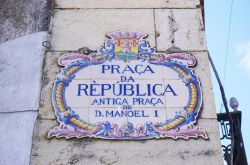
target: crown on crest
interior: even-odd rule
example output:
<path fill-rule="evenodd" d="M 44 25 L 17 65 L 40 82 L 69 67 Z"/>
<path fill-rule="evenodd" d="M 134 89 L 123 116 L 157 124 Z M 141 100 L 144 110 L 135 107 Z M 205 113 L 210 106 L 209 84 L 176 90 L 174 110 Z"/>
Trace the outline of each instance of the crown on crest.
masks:
<path fill-rule="evenodd" d="M 107 34 L 107 36 L 113 39 L 138 39 L 143 38 L 147 36 L 145 33 L 137 32 L 121 31 L 115 31 L 117 32 L 112 32 Z"/>

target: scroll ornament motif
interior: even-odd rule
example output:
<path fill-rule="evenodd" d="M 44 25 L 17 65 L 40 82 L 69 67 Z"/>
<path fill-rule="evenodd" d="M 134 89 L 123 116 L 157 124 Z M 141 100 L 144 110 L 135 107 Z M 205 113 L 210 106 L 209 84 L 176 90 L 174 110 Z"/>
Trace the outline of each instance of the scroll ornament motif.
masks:
<path fill-rule="evenodd" d="M 201 137 L 207 139 L 208 137 L 205 131 L 196 126 L 195 125 L 200 110 L 202 105 L 202 92 L 199 78 L 194 73 L 192 69 L 196 64 L 196 60 L 190 53 L 173 53 L 169 54 L 163 53 L 157 53 L 155 49 L 150 47 L 145 39 L 146 35 L 139 32 L 119 32 L 108 33 L 110 39 L 106 40 L 103 48 L 89 54 L 89 55 L 77 52 L 73 52 L 65 54 L 58 59 L 58 64 L 63 67 L 60 73 L 56 76 L 52 96 L 52 101 L 55 112 L 55 114 L 60 125 L 49 131 L 48 138 L 55 137 L 75 138 L 90 137 L 108 139 L 140 139 L 163 138 L 167 137 L 175 139 L 180 138 L 188 139 L 189 137 L 196 138 Z M 177 111 L 174 118 L 169 119 L 164 122 L 156 123 L 149 121 L 138 127 L 135 127 L 133 123 L 127 122 L 120 126 L 117 125 L 108 121 L 95 123 L 90 123 L 81 119 L 79 115 L 72 110 L 66 103 L 65 96 L 65 91 L 66 89 L 74 78 L 76 73 L 92 65 L 97 65 L 102 64 L 106 61 L 112 61 L 115 60 L 121 60 L 127 62 L 133 62 L 133 60 L 145 61 L 151 64 L 170 68 L 176 72 L 188 89 L 189 93 L 189 99 L 186 106 L 178 112 Z M 124 40 L 136 42 L 135 48 L 132 48 L 133 51 L 129 54 L 119 50 L 117 46 L 121 40 Z"/>

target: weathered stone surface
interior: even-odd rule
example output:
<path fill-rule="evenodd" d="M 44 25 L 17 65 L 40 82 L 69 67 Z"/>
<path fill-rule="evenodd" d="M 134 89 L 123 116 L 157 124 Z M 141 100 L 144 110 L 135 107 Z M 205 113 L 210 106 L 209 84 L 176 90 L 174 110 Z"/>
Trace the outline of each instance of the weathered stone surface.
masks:
<path fill-rule="evenodd" d="M 56 8 L 195 8 L 200 4 L 199 0 L 166 0 L 139 0 L 126 0 L 128 1 L 120 0 L 104 0 L 106 1 L 98 0 L 90 0 L 92 1 L 86 0 L 76 0 L 72 1 L 64 0 L 56 0 Z"/>
<path fill-rule="evenodd" d="M 0 0 L 0 43 L 23 35 L 40 31 L 47 31 L 49 26 L 50 15 L 51 1 L 49 0 L 11 0 L 5 1 L 7 0 Z"/>
<path fill-rule="evenodd" d="M 200 127 L 206 130 L 209 136 L 209 140 L 199 139 L 193 139 L 185 140 L 179 139 L 178 141 L 170 139 L 149 140 L 141 141 L 118 141 L 94 139 L 71 139 L 69 140 L 52 138 L 51 140 L 46 138 L 49 129 L 53 128 L 58 123 L 52 120 L 38 120 L 34 137 L 31 164 L 35 165 L 36 164 L 42 165 L 49 164 L 53 165 L 66 164 L 144 164 L 168 164 L 175 165 L 186 164 L 188 165 L 201 163 L 205 165 L 219 165 L 223 164 L 221 157 L 222 157 L 221 153 L 218 129 L 216 120 L 200 120 L 199 123 Z"/>
<path fill-rule="evenodd" d="M 44 49 L 41 43 L 46 40 L 47 32 L 39 32 L 31 34 L 0 44 L 0 82 L 0 112 L 8 112 L 30 110 L 38 110 L 41 85 L 41 81 L 42 69 L 44 54 Z"/>
<path fill-rule="evenodd" d="M 21 165 L 28 165 L 30 161 L 31 148 L 32 144 L 32 140 L 33 130 L 35 122 L 37 116 L 37 112 L 33 112 L 29 111 L 29 112 L 4 113 L 0 113 L 1 122 L 0 129 L 1 134 L 0 139 L 0 164 L 5 165 L 12 165 L 16 164 Z"/>
<path fill-rule="evenodd" d="M 52 93 L 53 83 L 57 74 L 60 72 L 60 68 L 62 68 L 57 65 L 57 59 L 64 53 L 58 52 L 47 52 L 45 56 L 45 61 L 43 79 L 43 84 L 41 92 L 41 97 L 39 111 L 39 118 L 48 119 L 55 119 L 55 116 L 54 111 L 52 105 Z"/>
<path fill-rule="evenodd" d="M 88 47 L 94 50 L 98 49 L 103 45 L 105 38 L 106 40 L 105 33 L 121 30 L 139 31 L 144 32 L 149 32 L 149 36 L 148 40 L 153 48 L 155 45 L 154 17 L 153 10 L 147 9 L 140 10 L 128 9 L 118 10 L 106 9 L 93 10 L 81 9 L 79 10 L 56 10 L 53 18 L 52 29 L 51 31 L 53 35 L 51 40 L 52 46 L 52 50 L 68 51 L 69 50 L 76 50 L 82 47 Z"/>
<path fill-rule="evenodd" d="M 202 108 L 200 112 L 200 117 L 203 118 L 211 118 L 215 119 L 217 118 L 215 104 L 213 90 L 211 79 L 210 68 L 210 66 L 208 58 L 208 53 L 206 52 L 192 52 L 191 55 L 192 53 L 195 57 L 197 61 L 197 64 L 195 68 L 194 69 L 195 74 L 199 77 L 203 94 L 203 104 Z"/>
<path fill-rule="evenodd" d="M 77 0 L 69 2 L 65 0 L 56 0 L 56 8 L 51 29 L 51 35 L 52 51 L 46 54 L 43 85 L 39 113 L 39 119 L 37 122 L 33 140 L 32 158 L 31 164 L 100 164 L 169 164 L 173 165 L 186 164 L 201 164 L 208 165 L 212 164 L 219 165 L 223 164 L 219 138 L 219 134 L 216 117 L 208 62 L 206 50 L 206 44 L 204 38 L 204 32 L 200 9 L 198 9 L 199 1 L 180 1 L 174 0 L 166 1 L 152 1 L 148 0 L 144 1 L 116 1 L 110 0 L 104 1 L 92 0 L 94 1 L 81 0 Z M 48 131 L 59 124 L 55 119 L 54 111 L 51 102 L 51 95 L 54 79 L 60 68 L 56 63 L 58 57 L 64 52 L 76 50 L 82 47 L 88 47 L 93 50 L 100 48 L 106 38 L 105 33 L 119 30 L 150 32 L 148 40 L 152 46 L 157 46 L 158 51 L 165 51 L 174 46 L 186 51 L 191 52 L 197 58 L 198 64 L 194 71 L 200 78 L 202 84 L 203 94 L 203 106 L 198 124 L 202 128 L 208 132 L 209 140 L 199 139 L 179 140 L 165 139 L 157 139 L 140 141 L 108 140 L 84 138 L 67 140 L 63 138 L 59 139 L 54 138 L 50 139 L 47 138 Z M 176 9 L 135 9 L 136 8 L 172 8 Z M 178 8 L 190 8 L 188 9 L 177 9 Z"/>
<path fill-rule="evenodd" d="M 207 50 L 205 38 L 204 27 L 201 15 L 201 10 L 199 9 L 187 10 L 189 9 L 155 9 L 155 15 L 156 33 L 160 35 L 157 38 L 157 49 L 160 51 L 164 51 L 172 47 L 177 47 L 183 50 L 189 51 L 202 50 Z"/>

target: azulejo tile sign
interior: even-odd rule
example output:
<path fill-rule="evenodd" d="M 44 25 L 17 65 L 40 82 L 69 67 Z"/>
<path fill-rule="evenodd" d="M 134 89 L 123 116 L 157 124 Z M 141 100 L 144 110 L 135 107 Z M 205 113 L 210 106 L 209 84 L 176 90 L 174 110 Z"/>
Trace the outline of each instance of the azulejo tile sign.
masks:
<path fill-rule="evenodd" d="M 78 52 L 67 53 L 61 56 L 58 60 L 58 64 L 63 67 L 60 73 L 56 76 L 52 96 L 52 101 L 56 116 L 60 125 L 49 131 L 48 137 L 56 137 L 75 138 L 90 137 L 108 139 L 144 139 L 169 137 L 174 139 L 179 138 L 187 138 L 191 137 L 196 138 L 200 137 L 207 138 L 206 132 L 195 125 L 202 103 L 202 92 L 199 78 L 194 73 L 192 69 L 196 64 L 196 60 L 191 54 L 185 53 L 176 53 L 168 54 L 156 52 L 155 48 L 151 48 L 145 39 L 147 35 L 139 32 L 120 31 L 107 34 L 109 38 L 105 42 L 104 47 L 88 55 Z"/>

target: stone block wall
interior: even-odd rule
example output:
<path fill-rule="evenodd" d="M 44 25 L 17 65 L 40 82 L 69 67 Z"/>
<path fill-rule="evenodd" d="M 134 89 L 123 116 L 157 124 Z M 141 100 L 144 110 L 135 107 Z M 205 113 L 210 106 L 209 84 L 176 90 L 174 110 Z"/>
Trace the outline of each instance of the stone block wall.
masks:
<path fill-rule="evenodd" d="M 219 134 L 217 122 L 210 75 L 206 42 L 200 4 L 199 0 L 188 0 L 180 1 L 174 0 L 164 1 L 160 0 L 156 1 L 151 0 L 141 1 L 105 0 L 107 1 L 93 0 L 77 0 L 73 1 L 61 0 L 56 1 L 50 28 L 50 39 L 52 47 L 50 51 L 46 53 L 45 60 L 43 83 L 39 113 L 33 140 L 33 146 L 31 164 L 169 164 L 173 165 L 186 164 L 223 164 L 220 146 Z M 207 131 L 209 138 L 208 140 L 200 139 L 179 140 L 165 139 L 134 141 L 124 141 L 92 139 L 88 138 L 67 140 L 63 138 L 59 139 L 53 138 L 48 140 L 47 135 L 48 131 L 58 124 L 55 118 L 54 112 L 51 103 L 51 95 L 54 79 L 60 68 L 56 63 L 58 57 L 64 53 L 71 51 L 75 51 L 82 47 L 87 47 L 90 49 L 95 50 L 101 47 L 105 39 L 105 33 L 118 30 L 126 30 L 147 32 L 150 45 L 157 48 L 157 51 L 162 51 L 167 52 L 174 48 L 178 48 L 182 51 L 191 53 L 198 59 L 198 64 L 195 70 L 201 80 L 203 92 L 203 106 L 198 123 L 199 126 Z"/>
<path fill-rule="evenodd" d="M 208 55 L 203 24 L 200 1 L 196 0 L 101 0 L 55 0 L 49 32 L 39 32 L 44 28 L 34 28 L 34 24 L 30 24 L 31 30 L 16 31 L 8 34 L 8 30 L 0 30 L 2 39 L 0 46 L 0 76 L 5 78 L 0 80 L 0 113 L 3 123 L 0 127 L 1 132 L 6 132 L 0 139 L 1 149 L 0 164 L 30 164 L 34 165 L 85 164 L 167 164 L 175 165 L 184 164 L 223 165 L 223 160 L 220 147 L 220 142 L 212 87 L 209 66 Z M 131 141 L 104 140 L 87 138 L 79 139 L 47 139 L 48 131 L 58 124 L 55 117 L 51 101 L 51 96 L 54 78 L 61 68 L 57 65 L 57 58 L 64 53 L 86 47 L 95 50 L 101 47 L 105 39 L 105 33 L 118 30 L 142 31 L 148 34 L 148 41 L 152 47 L 156 47 L 157 51 L 168 52 L 176 49 L 193 54 L 196 58 L 198 63 L 194 71 L 199 77 L 202 85 L 203 95 L 203 106 L 199 116 L 198 125 L 208 133 L 209 139 L 191 139 L 187 140 L 159 139 Z M 51 43 L 51 49 L 45 53 L 42 42 L 46 40 L 49 33 L 48 39 Z M 10 41 L 4 42 L 9 39 L 33 32 L 37 32 Z M 16 29 L 21 29 L 25 25 L 21 25 Z M 4 19 L 5 29 L 8 24 Z M 33 22 L 38 21 L 34 18 Z M 33 142 L 31 141 L 33 133 Z"/>

